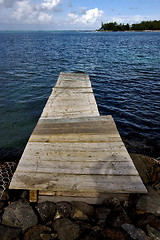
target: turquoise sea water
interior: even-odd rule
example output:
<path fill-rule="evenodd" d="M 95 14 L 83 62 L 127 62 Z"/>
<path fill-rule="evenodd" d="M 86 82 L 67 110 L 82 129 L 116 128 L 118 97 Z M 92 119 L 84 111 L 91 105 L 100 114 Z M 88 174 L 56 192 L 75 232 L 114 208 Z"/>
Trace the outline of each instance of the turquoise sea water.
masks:
<path fill-rule="evenodd" d="M 61 71 L 83 71 L 89 74 L 101 116 L 111 114 L 114 118 L 121 135 L 129 151 L 158 156 L 160 145 L 160 32 L 93 32 L 57 31 L 55 32 L 0 32 L 0 159 L 12 159 L 19 158 L 35 125 L 54 86 Z"/>

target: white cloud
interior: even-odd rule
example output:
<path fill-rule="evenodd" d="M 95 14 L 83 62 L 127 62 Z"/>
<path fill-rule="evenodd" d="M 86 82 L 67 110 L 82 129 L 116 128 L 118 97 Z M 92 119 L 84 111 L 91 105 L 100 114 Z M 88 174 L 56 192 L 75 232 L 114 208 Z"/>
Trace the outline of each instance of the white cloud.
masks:
<path fill-rule="evenodd" d="M 152 16 L 136 15 L 130 16 L 126 16 L 120 15 L 122 16 L 117 15 L 116 16 L 109 18 L 107 22 L 113 22 L 122 23 L 126 24 L 127 23 L 131 24 L 141 22 L 141 21 L 154 20 L 154 17 Z"/>
<path fill-rule="evenodd" d="M 12 16 L 18 21 L 24 19 L 24 18 L 28 19 L 29 16 L 31 18 L 34 14 L 33 10 L 31 5 L 30 5 L 28 0 L 24 0 L 26 1 L 18 2 L 17 3 L 17 7 L 15 11 L 14 11 Z"/>
<path fill-rule="evenodd" d="M 53 20 L 53 16 L 46 13 L 40 13 L 38 17 L 38 21 L 41 23 L 46 24 L 44 23 L 49 23 Z"/>
<path fill-rule="evenodd" d="M 69 21 L 73 24 L 78 24 L 76 23 L 82 24 L 91 25 L 95 23 L 103 14 L 103 11 L 98 9 L 99 8 L 93 8 L 95 9 L 91 9 L 87 11 L 85 11 L 86 12 L 82 15 L 81 16 L 81 11 L 79 14 L 71 13 L 68 14 Z M 82 9 L 84 10 L 84 8 Z M 81 8 L 80 10 L 82 10 Z"/>
<path fill-rule="evenodd" d="M 38 5 L 33 5 L 31 4 L 31 0 L 24 0 L 22 1 L 17 1 L 17 4 L 15 9 L 12 14 L 12 18 L 16 20 L 17 23 L 40 24 L 38 23 L 43 24 L 51 23 L 53 20 L 53 13 L 49 12 L 53 9 L 55 13 L 57 10 L 56 8 L 58 5 L 62 0 L 44 0 L 43 3 L 42 3 Z M 0 0 L 1 1 L 3 0 Z"/>
<path fill-rule="evenodd" d="M 91 24 L 95 22 L 98 18 L 102 16 L 103 12 L 104 11 L 97 9 L 99 8 L 94 8 L 96 9 L 91 9 L 85 12 L 87 13 L 83 15 L 82 14 L 81 21 L 86 24 L 88 23 L 92 23 Z"/>
<path fill-rule="evenodd" d="M 56 8 L 61 2 L 61 0 L 44 0 L 44 1 L 41 5 L 42 8 L 46 10 L 54 10 L 54 8 Z"/>

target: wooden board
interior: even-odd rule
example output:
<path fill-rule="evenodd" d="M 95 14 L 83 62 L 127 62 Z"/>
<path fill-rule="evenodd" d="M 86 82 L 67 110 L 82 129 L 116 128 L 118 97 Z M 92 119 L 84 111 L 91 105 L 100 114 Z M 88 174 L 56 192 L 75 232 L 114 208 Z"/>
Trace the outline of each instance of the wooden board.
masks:
<path fill-rule="evenodd" d="M 89 76 L 85 74 L 69 74 L 61 73 L 55 86 L 53 89 L 51 96 L 50 96 L 42 113 L 41 118 L 51 118 L 55 119 L 68 118 L 77 118 L 86 116 L 99 116 L 99 112 L 97 106 L 93 93 L 90 80 L 89 81 Z"/>
<path fill-rule="evenodd" d="M 61 73 L 49 99 L 37 124 L 27 144 L 16 171 L 10 185 L 10 189 L 24 189 L 32 191 L 39 191 L 39 201 L 46 200 L 46 197 L 55 201 L 60 200 L 73 200 L 79 199 L 91 203 L 98 203 L 110 196 L 117 196 L 126 198 L 127 194 L 140 193 L 145 193 L 147 192 L 117 130 L 114 120 L 111 116 L 99 116 L 97 105 L 92 90 L 88 75 L 82 74 L 69 74 Z"/>

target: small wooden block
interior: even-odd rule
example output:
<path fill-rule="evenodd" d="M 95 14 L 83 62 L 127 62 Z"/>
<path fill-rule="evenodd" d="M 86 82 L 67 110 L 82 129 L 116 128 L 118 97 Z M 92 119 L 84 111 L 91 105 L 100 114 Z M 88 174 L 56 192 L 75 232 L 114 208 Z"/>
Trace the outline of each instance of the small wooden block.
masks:
<path fill-rule="evenodd" d="M 29 201 L 32 202 L 37 202 L 38 200 L 38 191 L 34 190 L 30 190 L 29 193 Z"/>

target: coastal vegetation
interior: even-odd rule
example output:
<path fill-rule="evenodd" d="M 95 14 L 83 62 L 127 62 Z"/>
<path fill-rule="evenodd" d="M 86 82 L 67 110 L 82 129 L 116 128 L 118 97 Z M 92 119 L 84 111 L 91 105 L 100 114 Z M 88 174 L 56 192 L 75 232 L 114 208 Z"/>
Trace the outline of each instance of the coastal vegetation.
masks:
<path fill-rule="evenodd" d="M 155 20 L 156 21 L 143 21 L 140 23 L 129 25 L 128 23 L 126 24 L 121 24 L 121 23 L 119 24 L 115 22 L 103 23 L 101 24 L 101 28 L 97 31 L 147 31 L 152 30 L 152 31 L 156 30 L 160 30 L 160 19 L 159 21 Z"/>

